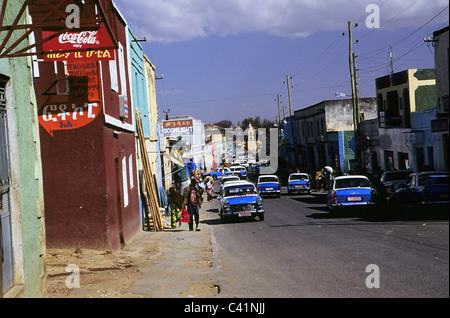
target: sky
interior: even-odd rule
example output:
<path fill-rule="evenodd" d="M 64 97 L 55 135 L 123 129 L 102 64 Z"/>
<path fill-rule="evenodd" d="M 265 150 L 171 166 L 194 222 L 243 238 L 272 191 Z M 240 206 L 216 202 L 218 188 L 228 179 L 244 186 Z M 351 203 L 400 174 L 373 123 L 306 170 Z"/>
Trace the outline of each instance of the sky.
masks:
<path fill-rule="evenodd" d="M 356 56 L 359 97 L 375 97 L 375 79 L 390 73 L 389 51 L 392 52 L 392 70 L 397 72 L 410 68 L 434 68 L 434 51 L 430 42 L 425 42 L 424 38 L 432 37 L 433 32 L 449 25 L 449 4 L 447 0 L 227 0 L 113 0 L 138 39 L 146 38 L 147 42 L 141 42 L 144 51 L 156 68 L 157 77 L 156 84 L 159 117 L 189 115 L 207 124 L 229 119 L 234 125 L 246 118 L 258 116 L 262 119 L 277 120 L 279 99 L 281 117 L 290 115 L 287 75 L 289 79 L 292 111 L 302 109 L 325 100 L 336 99 L 335 93 L 344 93 L 351 99 L 349 60 L 349 39 L 348 22 L 351 21 L 352 48 Z"/>

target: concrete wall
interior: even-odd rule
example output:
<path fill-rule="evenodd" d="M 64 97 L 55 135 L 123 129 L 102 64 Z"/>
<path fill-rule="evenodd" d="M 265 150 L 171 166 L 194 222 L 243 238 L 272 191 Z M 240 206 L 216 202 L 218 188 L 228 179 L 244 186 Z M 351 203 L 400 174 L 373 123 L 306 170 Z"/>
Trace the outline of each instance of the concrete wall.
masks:
<path fill-rule="evenodd" d="M 436 108 L 414 113 L 412 115 L 412 126 L 416 132 L 414 138 L 413 146 L 414 152 L 414 170 L 417 171 L 440 169 L 439 162 L 439 155 L 440 137 L 438 134 L 431 132 L 430 121 L 436 119 Z"/>
<path fill-rule="evenodd" d="M 40 152 L 40 143 L 36 110 L 36 100 L 34 94 L 31 57 L 21 57 L 12 59 L 0 59 L 0 73 L 10 78 L 7 84 L 7 106 L 12 175 L 11 196 L 11 212 L 12 242 L 14 262 L 14 287 L 9 293 L 16 293 L 18 288 L 24 287 L 22 295 L 26 297 L 40 297 L 45 295 L 45 282 L 46 278 L 45 267 L 45 235 L 41 163 Z M 16 17 L 24 1 L 9 1 L 7 8 L 4 25 L 11 24 Z M 19 36 L 14 33 L 9 43 L 14 42 Z M 0 41 L 2 41 L 4 34 L 0 34 Z M 21 23 L 28 22 L 21 19 Z M 26 45 L 26 41 L 21 45 Z"/>

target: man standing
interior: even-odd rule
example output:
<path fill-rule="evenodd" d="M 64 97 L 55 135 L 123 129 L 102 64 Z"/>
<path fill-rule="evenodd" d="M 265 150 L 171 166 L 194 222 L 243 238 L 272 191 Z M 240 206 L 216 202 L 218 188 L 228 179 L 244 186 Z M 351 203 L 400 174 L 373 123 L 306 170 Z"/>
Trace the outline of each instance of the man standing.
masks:
<path fill-rule="evenodd" d="M 193 227 L 194 217 L 195 219 L 196 227 L 196 231 L 201 231 L 198 227 L 199 223 L 199 209 L 201 208 L 202 200 L 202 192 L 198 189 L 196 180 L 193 177 L 189 186 L 184 189 L 183 195 L 184 199 L 183 202 L 183 206 L 186 206 L 190 217 L 189 220 L 189 230 L 192 231 Z"/>

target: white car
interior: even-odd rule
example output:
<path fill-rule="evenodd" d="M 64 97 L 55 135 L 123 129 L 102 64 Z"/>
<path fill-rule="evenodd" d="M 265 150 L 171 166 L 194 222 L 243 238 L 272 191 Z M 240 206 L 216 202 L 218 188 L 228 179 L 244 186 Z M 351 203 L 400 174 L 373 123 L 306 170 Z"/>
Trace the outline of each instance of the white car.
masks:
<path fill-rule="evenodd" d="M 240 181 L 240 180 L 239 176 L 233 175 L 230 175 L 222 177 L 221 181 L 220 179 L 221 189 L 225 184 L 226 183 L 232 181 Z"/>

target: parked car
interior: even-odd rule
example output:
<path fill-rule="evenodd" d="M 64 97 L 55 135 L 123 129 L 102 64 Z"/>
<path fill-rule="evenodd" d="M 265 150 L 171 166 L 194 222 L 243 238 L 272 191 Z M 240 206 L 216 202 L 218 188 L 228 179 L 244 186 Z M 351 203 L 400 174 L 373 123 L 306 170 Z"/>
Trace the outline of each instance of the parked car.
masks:
<path fill-rule="evenodd" d="M 229 169 L 233 172 L 238 173 L 241 179 L 246 179 L 247 177 L 247 171 L 245 167 L 241 166 L 233 166 Z"/>
<path fill-rule="evenodd" d="M 277 176 L 275 175 L 261 175 L 260 177 L 259 175 L 257 182 L 257 186 L 258 192 L 262 195 L 273 195 L 273 194 L 280 198 L 281 194 L 281 185 L 279 180 Z"/>
<path fill-rule="evenodd" d="M 410 210 L 412 209 L 417 212 L 427 207 L 445 207 L 448 212 L 449 200 L 449 172 L 433 171 L 426 172 L 419 172 L 410 174 L 408 183 L 401 185 L 399 189 L 392 194 L 389 200 L 389 204 L 394 210 L 398 211 L 401 209 L 406 210 Z"/>
<path fill-rule="evenodd" d="M 288 194 L 290 194 L 294 192 L 305 193 L 311 194 L 311 180 L 310 176 L 306 173 L 291 173 L 288 178 Z"/>
<path fill-rule="evenodd" d="M 212 169 L 214 170 L 210 172 L 210 176 L 212 176 L 214 180 L 219 179 L 217 178 L 222 178 L 225 172 L 232 171 L 227 167 L 223 167 L 225 168 L 218 168 Z"/>
<path fill-rule="evenodd" d="M 365 207 L 372 206 L 374 203 L 375 191 L 372 186 L 368 177 L 361 175 L 350 175 L 346 176 L 339 176 L 334 178 L 331 189 L 327 193 L 327 205 L 330 210 L 334 211 L 338 208 L 359 206 L 360 207 Z"/>
<path fill-rule="evenodd" d="M 409 175 L 414 172 L 410 170 L 390 170 L 392 171 L 387 171 L 383 172 L 380 179 L 384 186 L 389 196 L 393 193 L 398 189 L 401 184 L 406 184 L 409 179 Z"/>
<path fill-rule="evenodd" d="M 260 221 L 264 221 L 264 213 L 265 213 L 263 201 L 254 184 L 247 181 L 232 181 L 226 183 L 221 189 L 219 196 L 217 198 L 219 201 L 219 215 L 222 220 L 233 217 L 258 217 Z"/>

